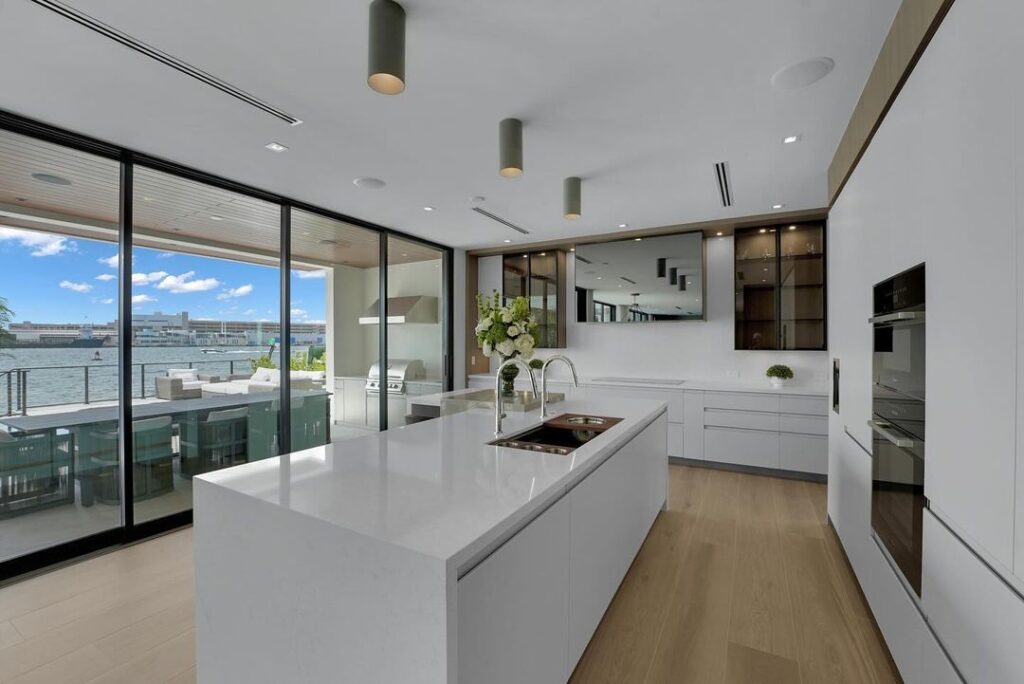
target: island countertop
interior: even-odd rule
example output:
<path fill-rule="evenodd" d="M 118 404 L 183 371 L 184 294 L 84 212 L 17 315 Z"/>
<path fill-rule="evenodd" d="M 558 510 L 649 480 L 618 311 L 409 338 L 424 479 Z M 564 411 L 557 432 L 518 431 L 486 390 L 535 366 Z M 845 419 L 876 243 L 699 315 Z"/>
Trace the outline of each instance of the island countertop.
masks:
<path fill-rule="evenodd" d="M 666 404 L 660 401 L 582 397 L 557 404 L 551 415 L 569 412 L 623 418 L 621 422 L 567 456 L 488 446 L 494 438 L 494 411 L 476 409 L 359 438 L 197 476 L 195 486 L 207 489 L 207 495 L 242 496 L 275 508 L 444 561 L 451 572 L 459 570 L 513 533 L 666 411 Z M 505 417 L 503 436 L 511 436 L 541 424 L 539 411 Z"/>

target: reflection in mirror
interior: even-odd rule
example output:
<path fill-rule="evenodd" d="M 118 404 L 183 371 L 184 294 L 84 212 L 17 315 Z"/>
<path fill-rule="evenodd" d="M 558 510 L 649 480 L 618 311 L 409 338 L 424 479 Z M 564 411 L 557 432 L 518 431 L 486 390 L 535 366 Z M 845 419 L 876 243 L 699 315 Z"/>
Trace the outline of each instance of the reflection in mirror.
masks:
<path fill-rule="evenodd" d="M 630 239 L 577 246 L 575 253 L 575 284 L 578 322 L 633 322 L 675 320 L 698 320 L 704 318 L 703 235 L 700 231 L 681 234 Z"/>

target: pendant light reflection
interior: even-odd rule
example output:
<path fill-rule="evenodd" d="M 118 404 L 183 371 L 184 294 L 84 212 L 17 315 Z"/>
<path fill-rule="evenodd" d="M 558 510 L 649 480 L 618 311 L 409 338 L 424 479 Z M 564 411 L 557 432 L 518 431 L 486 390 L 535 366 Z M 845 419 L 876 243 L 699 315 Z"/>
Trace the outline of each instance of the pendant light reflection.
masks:
<path fill-rule="evenodd" d="M 373 0 L 370 5 L 369 29 L 368 84 L 373 90 L 386 95 L 394 95 L 402 93 L 405 88 L 405 27 L 406 13 L 402 6 L 392 0 Z"/>
<path fill-rule="evenodd" d="M 564 218 L 572 220 L 580 219 L 581 213 L 581 179 L 578 177 L 569 177 L 564 179 L 563 194 Z"/>
<path fill-rule="evenodd" d="M 506 118 L 499 123 L 499 174 L 504 177 L 517 177 L 523 174 L 523 154 L 522 121 L 515 118 Z"/>

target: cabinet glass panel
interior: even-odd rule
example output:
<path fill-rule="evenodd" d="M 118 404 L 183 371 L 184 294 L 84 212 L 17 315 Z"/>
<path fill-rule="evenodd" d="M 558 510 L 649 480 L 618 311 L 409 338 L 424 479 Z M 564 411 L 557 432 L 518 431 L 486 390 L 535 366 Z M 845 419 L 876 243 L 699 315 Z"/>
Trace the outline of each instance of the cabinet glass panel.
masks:
<path fill-rule="evenodd" d="M 117 339 L 118 298 L 119 162 L 9 132 L 0 130 L 0 203 L 6 208 L 0 220 L 0 502 L 0 562 L 120 526 L 118 423 L 119 381 Z M 98 443 L 91 441 L 92 434 L 101 434 Z"/>
<path fill-rule="evenodd" d="M 825 345 L 825 290 L 824 227 L 819 224 L 793 224 L 780 227 L 779 283 L 780 291 L 780 322 L 779 349 L 823 349 Z"/>
<path fill-rule="evenodd" d="M 279 205 L 150 168 L 135 166 L 132 260 L 132 327 L 132 359 L 135 520 L 140 522 L 191 509 L 193 476 L 279 454 L 280 372 L 288 363 L 280 358 L 280 209 Z M 103 433 L 89 435 L 95 450 L 102 450 Z"/>
<path fill-rule="evenodd" d="M 379 255 L 381 236 L 377 233 L 309 211 L 291 209 L 290 320 L 292 366 L 291 450 L 295 451 L 368 434 L 377 430 L 377 412 L 367 413 L 367 380 L 370 369 L 378 357 Z"/>
<path fill-rule="evenodd" d="M 530 263 L 530 255 L 525 253 L 521 254 L 503 255 L 503 288 L 502 293 L 504 298 L 511 299 L 520 296 L 526 296 L 528 292 L 528 278 Z"/>
<path fill-rule="evenodd" d="M 538 348 L 549 348 L 558 347 L 558 292 L 559 286 L 557 256 L 555 252 L 537 252 L 530 255 L 529 295 L 531 310 L 538 323 L 538 327 L 535 333 Z"/>
<path fill-rule="evenodd" d="M 761 228 L 735 233 L 735 344 L 737 349 L 777 349 L 777 234 L 775 228 Z"/>
<path fill-rule="evenodd" d="M 444 295 L 444 252 L 410 240 L 388 237 L 388 327 L 387 332 L 388 354 L 388 377 L 381 379 L 380 393 L 387 393 L 388 429 L 431 417 L 414 399 L 419 396 L 439 393 L 443 390 L 445 373 L 443 320 L 441 303 Z"/>

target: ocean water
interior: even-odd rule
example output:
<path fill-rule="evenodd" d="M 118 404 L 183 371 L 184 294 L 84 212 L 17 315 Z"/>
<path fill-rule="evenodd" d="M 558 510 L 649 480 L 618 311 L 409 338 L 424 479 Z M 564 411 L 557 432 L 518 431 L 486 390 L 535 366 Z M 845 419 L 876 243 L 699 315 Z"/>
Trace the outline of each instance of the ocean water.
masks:
<path fill-rule="evenodd" d="M 117 400 L 117 368 L 118 350 L 115 346 L 97 349 L 61 348 L 0 348 L 0 415 L 9 414 L 7 369 L 27 369 L 27 405 L 31 407 L 84 403 L 86 399 L 86 378 L 88 374 L 88 398 L 90 402 Z M 266 348 L 224 348 L 224 353 L 203 354 L 200 347 L 133 347 L 133 398 L 143 397 L 143 381 L 147 398 L 155 394 L 155 377 L 168 368 L 194 367 L 200 372 L 227 375 L 233 366 L 235 374 L 250 373 L 250 360 L 266 352 Z M 16 404 L 17 380 L 11 376 L 11 403 Z M 292 352 L 306 351 L 305 347 L 293 347 Z M 274 361 L 279 365 L 279 355 L 275 350 Z M 97 350 L 101 360 L 93 360 Z"/>

